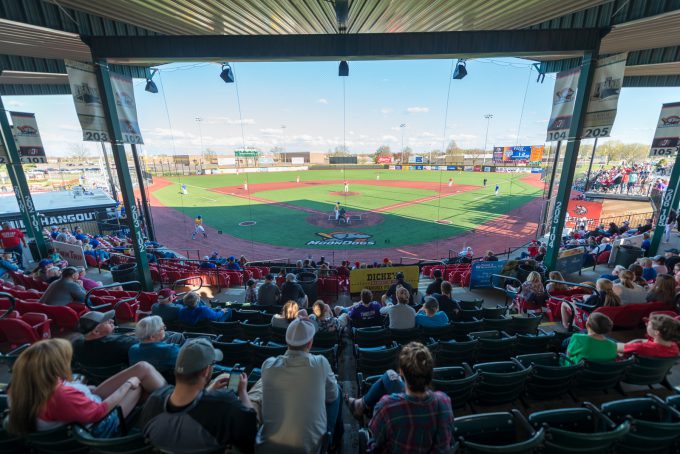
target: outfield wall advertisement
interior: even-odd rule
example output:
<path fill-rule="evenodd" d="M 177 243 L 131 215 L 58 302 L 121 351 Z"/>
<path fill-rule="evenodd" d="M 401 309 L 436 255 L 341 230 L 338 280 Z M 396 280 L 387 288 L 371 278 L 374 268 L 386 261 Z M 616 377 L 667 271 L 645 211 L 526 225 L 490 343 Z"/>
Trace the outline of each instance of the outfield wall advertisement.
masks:
<path fill-rule="evenodd" d="M 400 266 L 396 267 L 361 269 L 355 269 L 350 271 L 350 293 L 359 293 L 364 288 L 372 291 L 383 292 L 387 291 L 391 285 L 396 282 L 396 274 L 400 272 L 404 273 L 404 280 L 416 289 L 418 288 L 419 276 L 420 271 L 418 266 Z"/>
<path fill-rule="evenodd" d="M 518 164 L 530 164 L 537 165 L 541 163 L 543 159 L 544 149 L 544 145 L 538 145 L 534 146 L 520 146 L 498 147 L 494 147 L 493 156 L 493 162 L 497 163 Z"/>

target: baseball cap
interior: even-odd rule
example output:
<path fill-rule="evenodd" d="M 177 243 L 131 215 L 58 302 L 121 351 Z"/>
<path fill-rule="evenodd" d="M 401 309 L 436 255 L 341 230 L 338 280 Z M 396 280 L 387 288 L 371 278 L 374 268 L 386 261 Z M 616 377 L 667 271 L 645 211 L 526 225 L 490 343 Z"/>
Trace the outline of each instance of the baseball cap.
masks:
<path fill-rule="evenodd" d="M 107 312 L 91 311 L 86 313 L 80 317 L 78 325 L 78 330 L 83 334 L 87 334 L 96 328 L 96 326 L 104 322 L 114 319 L 115 315 L 115 310 L 111 310 Z"/>
<path fill-rule="evenodd" d="M 168 288 L 163 288 L 165 289 L 161 289 L 158 293 L 159 297 L 159 300 L 162 299 L 164 300 L 172 298 L 175 294 L 176 293 L 172 290 Z"/>
<path fill-rule="evenodd" d="M 45 267 L 53 263 L 51 260 L 47 259 L 43 259 L 39 261 L 38 267 L 41 268 Z"/>
<path fill-rule="evenodd" d="M 675 254 L 680 254 L 680 251 L 676 248 L 670 248 L 672 249 L 668 249 L 664 251 L 667 252 Z"/>
<path fill-rule="evenodd" d="M 274 275 L 270 273 L 265 276 L 265 280 L 274 280 Z"/>
<path fill-rule="evenodd" d="M 286 331 L 286 343 L 293 347 L 300 347 L 305 345 L 313 339 L 316 331 L 314 324 L 310 321 L 299 318 L 295 318 L 289 325 Z"/>
<path fill-rule="evenodd" d="M 404 277 L 404 276 L 403 272 L 398 272 L 398 274 L 397 272 L 395 276 L 396 278 L 397 279 L 403 279 Z"/>
<path fill-rule="evenodd" d="M 181 374 L 188 375 L 199 371 L 223 359 L 222 351 L 214 349 L 210 341 L 204 338 L 197 338 L 193 339 L 189 339 L 181 348 L 178 354 L 175 366 L 175 372 Z"/>

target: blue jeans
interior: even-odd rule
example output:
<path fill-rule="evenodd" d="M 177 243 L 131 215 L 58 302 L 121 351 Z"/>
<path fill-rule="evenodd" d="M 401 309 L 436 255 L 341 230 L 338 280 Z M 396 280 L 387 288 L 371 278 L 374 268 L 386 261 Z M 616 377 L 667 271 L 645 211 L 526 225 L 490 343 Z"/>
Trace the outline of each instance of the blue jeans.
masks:
<path fill-rule="evenodd" d="M 403 382 L 399 376 L 395 374 L 397 378 L 393 380 L 388 372 L 384 372 L 381 376 L 370 388 L 368 392 L 363 397 L 364 404 L 367 408 L 372 409 L 384 395 L 396 393 L 401 393 L 405 391 L 405 387 Z"/>

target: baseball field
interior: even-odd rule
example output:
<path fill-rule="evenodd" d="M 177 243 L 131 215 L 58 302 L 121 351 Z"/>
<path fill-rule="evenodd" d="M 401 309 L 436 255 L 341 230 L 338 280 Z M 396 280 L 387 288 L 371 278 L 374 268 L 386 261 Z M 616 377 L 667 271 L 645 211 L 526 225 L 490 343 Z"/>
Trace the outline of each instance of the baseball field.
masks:
<path fill-rule="evenodd" d="M 538 174 L 443 171 L 337 170 L 279 172 L 157 178 L 150 190 L 157 236 L 170 247 L 199 249 L 201 255 L 217 250 L 224 254 L 244 254 L 251 260 L 303 254 L 345 256 L 366 260 L 377 260 L 382 257 L 406 257 L 439 258 L 447 255 L 449 250 L 471 245 L 478 256 L 488 249 L 499 250 L 524 244 L 535 231 L 540 213 L 543 184 Z M 191 239 L 194 228 L 193 218 L 201 215 L 209 238 Z M 351 223 L 336 222 L 334 208 L 338 202 L 345 210 Z"/>

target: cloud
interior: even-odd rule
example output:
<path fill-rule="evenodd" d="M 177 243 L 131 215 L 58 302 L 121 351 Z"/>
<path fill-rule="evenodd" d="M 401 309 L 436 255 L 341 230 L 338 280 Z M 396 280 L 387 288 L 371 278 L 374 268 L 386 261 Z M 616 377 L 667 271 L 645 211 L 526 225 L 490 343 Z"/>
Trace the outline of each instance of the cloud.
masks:
<path fill-rule="evenodd" d="M 319 98 L 316 102 L 320 104 L 328 105 L 326 104 L 328 104 L 328 100 L 325 98 Z"/>
<path fill-rule="evenodd" d="M 381 108 L 380 111 L 382 114 L 388 114 L 392 112 L 392 109 L 388 108 Z"/>
<path fill-rule="evenodd" d="M 473 134 L 458 133 L 449 135 L 449 139 L 459 140 L 464 141 L 474 140 L 474 139 L 478 138 L 478 136 Z"/>
<path fill-rule="evenodd" d="M 266 135 L 280 135 L 284 132 L 282 128 L 261 128 L 263 129 L 259 129 L 259 132 Z"/>
<path fill-rule="evenodd" d="M 392 135 L 383 135 L 381 139 L 383 141 L 394 141 L 396 142 L 398 140 L 397 137 L 396 137 Z"/>
<path fill-rule="evenodd" d="M 425 113 L 429 112 L 429 108 L 428 107 L 416 106 L 412 106 L 414 107 L 409 107 L 405 110 L 409 113 Z"/>
<path fill-rule="evenodd" d="M 218 124 L 225 123 L 231 125 L 236 125 L 241 124 L 248 125 L 252 125 L 256 123 L 255 119 L 251 118 L 235 119 L 228 117 L 214 117 L 212 118 L 208 118 L 204 120 L 205 123 L 210 124 Z"/>

